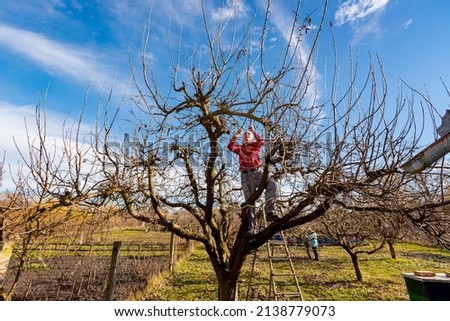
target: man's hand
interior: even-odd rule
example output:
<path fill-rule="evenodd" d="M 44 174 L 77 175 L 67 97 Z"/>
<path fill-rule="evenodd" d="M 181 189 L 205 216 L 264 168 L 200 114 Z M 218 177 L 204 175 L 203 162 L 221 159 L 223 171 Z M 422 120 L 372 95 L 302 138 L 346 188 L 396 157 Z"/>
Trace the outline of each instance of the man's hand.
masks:
<path fill-rule="evenodd" d="M 255 133 L 255 130 L 252 123 L 250 123 L 249 127 L 249 131 L 252 131 L 250 132 Z"/>
<path fill-rule="evenodd" d="M 243 131 L 243 128 L 239 128 L 239 129 L 234 136 L 235 137 L 239 137 Z"/>

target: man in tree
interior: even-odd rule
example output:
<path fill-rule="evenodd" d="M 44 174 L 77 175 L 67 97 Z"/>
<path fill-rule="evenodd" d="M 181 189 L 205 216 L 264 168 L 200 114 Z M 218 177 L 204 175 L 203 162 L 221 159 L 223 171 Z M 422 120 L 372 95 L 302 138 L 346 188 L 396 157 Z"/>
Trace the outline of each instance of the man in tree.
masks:
<path fill-rule="evenodd" d="M 241 183 L 242 189 L 246 203 L 242 204 L 244 208 L 244 224 L 246 231 L 244 235 L 251 236 L 254 232 L 256 221 L 256 217 L 253 204 L 248 204 L 248 201 L 261 183 L 262 176 L 260 152 L 263 145 L 264 141 L 261 135 L 257 133 L 252 124 L 250 124 L 248 130 L 244 134 L 242 146 L 235 143 L 243 131 L 241 127 L 231 139 L 227 146 L 230 150 L 238 155 L 239 159 L 239 170 L 241 174 Z M 265 212 L 267 221 L 273 221 L 280 218 L 276 211 L 276 201 L 278 193 L 278 184 L 274 179 L 270 177 L 265 184 Z"/>

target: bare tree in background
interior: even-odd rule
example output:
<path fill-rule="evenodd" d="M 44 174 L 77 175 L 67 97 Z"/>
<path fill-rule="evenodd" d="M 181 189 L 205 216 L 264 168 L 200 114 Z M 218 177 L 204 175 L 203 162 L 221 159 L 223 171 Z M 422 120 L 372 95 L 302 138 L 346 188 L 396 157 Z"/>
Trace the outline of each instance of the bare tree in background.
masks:
<path fill-rule="evenodd" d="M 357 280 L 363 282 L 363 276 L 359 262 L 359 258 L 360 254 L 371 255 L 383 249 L 387 239 L 380 233 L 383 228 L 379 218 L 372 213 L 356 212 L 341 210 L 336 210 L 330 209 L 327 214 L 322 217 L 321 220 L 325 228 L 324 233 L 333 240 L 333 243 L 343 248 L 349 255 L 351 259 Z"/>
<path fill-rule="evenodd" d="M 405 241 L 405 235 L 412 230 L 409 227 L 411 226 L 410 222 L 406 218 L 401 215 L 393 215 L 389 213 L 380 213 L 379 216 L 380 223 L 382 227 L 380 234 L 386 241 L 388 245 L 390 254 L 392 259 L 397 259 L 397 253 L 395 248 L 395 244 L 401 241 Z"/>
<path fill-rule="evenodd" d="M 424 111 L 411 99 L 402 97 L 402 90 L 395 106 L 386 104 L 387 87 L 380 59 L 372 62 L 361 80 L 357 59 L 352 59 L 346 85 L 339 81 L 339 64 L 336 56 L 335 67 L 330 80 L 324 79 L 322 84 L 316 70 L 319 38 L 323 31 L 334 32 L 325 20 L 328 3 L 324 1 L 322 10 L 310 15 L 300 12 L 301 0 L 289 18 L 291 22 L 282 47 L 269 48 L 271 33 L 271 3 L 269 0 L 261 25 L 256 25 L 256 19 L 244 25 L 234 17 L 220 20 L 216 26 L 210 22 L 205 8 L 202 43 L 186 57 L 182 35 L 176 48 L 172 48 L 173 75 L 157 75 L 152 72 L 150 28 L 144 39 L 142 57 L 142 78 L 135 72 L 134 79 L 139 93 L 134 99 L 132 129 L 123 136 L 123 144 L 118 143 L 117 134 L 123 125 L 117 121 L 121 106 L 104 110 L 94 129 L 92 148 L 87 151 L 80 143 L 80 131 L 74 131 L 62 156 L 65 166 L 59 166 L 58 160 L 46 158 L 34 162 L 34 154 L 44 142 L 37 140 L 37 148 L 29 145 L 31 161 L 27 165 L 47 197 L 37 200 L 40 207 L 46 204 L 81 204 L 92 207 L 113 206 L 124 210 L 137 220 L 161 224 L 180 237 L 201 242 L 208 254 L 217 277 L 219 301 L 236 299 L 238 279 L 247 255 L 265 243 L 278 232 L 311 222 L 321 217 L 332 208 L 365 211 L 395 211 L 419 224 L 428 224 L 430 233 L 448 246 L 448 234 L 433 229 L 435 222 L 430 222 L 418 212 L 447 203 L 441 198 L 416 197 L 412 188 L 410 196 L 415 198 L 414 204 L 397 195 L 393 184 L 413 186 L 414 178 L 398 169 L 416 152 L 422 132 L 415 117 Z M 269 175 L 273 175 L 279 182 L 282 194 L 278 201 L 282 216 L 248 239 L 244 239 L 240 223 L 238 204 L 242 201 L 237 166 L 225 147 L 234 130 L 251 122 L 265 136 L 264 173 L 260 187 L 250 201 L 263 208 L 259 198 Z M 166 91 L 161 79 L 170 80 L 171 86 Z M 184 220 L 178 220 L 175 214 L 183 210 Z M 270 50 L 276 53 L 276 59 L 265 55 Z M 329 88 L 329 92 L 319 91 L 323 87 Z M 383 202 L 390 199 L 389 207 Z M 184 219 L 187 212 L 191 220 Z"/>
<path fill-rule="evenodd" d="M 16 243 L 13 250 L 18 262 L 15 267 L 15 276 L 11 286 L 5 295 L 6 300 L 11 299 L 24 268 L 28 261 L 33 258 L 30 254 L 38 249 L 50 238 L 64 237 L 69 240 L 76 241 L 81 232 L 93 231 L 99 222 L 108 218 L 98 214 L 106 211 L 90 205 L 96 198 L 94 187 L 95 166 L 84 166 L 85 159 L 93 159 L 89 155 L 91 148 L 85 141 L 81 141 L 81 116 L 75 124 L 70 126 L 62 125 L 63 133 L 62 137 L 49 137 L 47 131 L 47 122 L 45 112 L 45 101 L 36 105 L 34 122 L 26 122 L 25 130 L 28 140 L 28 145 L 26 149 L 21 146 L 16 145 L 23 162 L 23 168 L 19 168 L 19 173 L 10 173 L 14 180 L 15 189 L 3 195 L 0 220 L 1 224 L 1 238 Z"/>

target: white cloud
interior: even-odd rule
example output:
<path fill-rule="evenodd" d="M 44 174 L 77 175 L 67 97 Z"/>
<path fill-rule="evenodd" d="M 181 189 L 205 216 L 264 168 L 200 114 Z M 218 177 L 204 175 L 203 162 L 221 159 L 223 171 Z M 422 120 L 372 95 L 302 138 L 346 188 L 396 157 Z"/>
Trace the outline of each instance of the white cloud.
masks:
<path fill-rule="evenodd" d="M 0 137 L 2 137 L 0 144 L 0 161 L 2 161 L 4 153 L 6 154 L 2 180 L 2 185 L 0 192 L 14 189 L 13 178 L 17 179 L 16 175 L 18 172 L 19 168 L 23 168 L 24 174 L 26 174 L 26 169 L 20 153 L 26 158 L 28 157 L 28 145 L 35 140 L 37 136 L 35 106 L 29 105 L 23 105 L 19 106 L 4 101 L 0 101 Z M 70 125 L 76 122 L 59 113 L 47 110 L 45 113 L 46 125 L 46 140 L 49 151 L 57 151 L 62 149 L 63 143 L 63 127 L 66 123 L 66 131 Z M 90 130 L 90 126 L 86 124 L 81 124 L 81 132 L 87 134 Z"/>
<path fill-rule="evenodd" d="M 5 102 L 0 101 L 0 128 L 0 137 L 2 137 L 0 147 L 1 159 L 5 155 L 4 173 L 2 181 L 3 188 L 0 191 L 6 189 L 13 190 L 13 183 L 11 175 L 15 175 L 19 169 L 19 164 L 23 164 L 20 154 L 15 145 L 15 142 L 21 150 L 26 156 L 27 138 L 25 128 L 25 118 L 29 124 L 33 118 L 34 120 L 34 107 L 30 105 L 18 106 Z M 52 124 L 56 123 L 54 118 Z M 57 123 L 61 123 L 59 120 Z M 12 173 L 9 173 L 10 169 Z"/>
<path fill-rule="evenodd" d="M 390 0 L 348 0 L 341 4 L 335 14 L 336 26 L 340 26 L 346 24 L 350 25 L 354 33 L 351 42 L 354 45 L 364 40 L 369 35 L 373 35 L 378 38 L 382 37 L 386 30 L 384 26 L 380 24 L 382 14 L 389 1 Z"/>
<path fill-rule="evenodd" d="M 101 91 L 106 85 L 111 86 L 114 80 L 118 79 L 115 84 L 115 88 L 121 92 L 123 92 L 127 86 L 128 79 L 122 80 L 126 77 L 122 76 L 116 77 L 117 67 L 110 65 L 104 63 L 105 55 L 95 51 L 78 46 L 73 46 L 52 40 L 38 33 L 12 27 L 0 24 L 0 43 L 3 47 L 12 52 L 20 55 L 36 64 L 48 72 L 71 82 L 75 81 L 80 84 L 85 85 L 90 81 L 94 88 Z M 108 61 L 112 63 L 110 56 Z"/>
<path fill-rule="evenodd" d="M 234 17 L 239 18 L 246 16 L 249 9 L 244 0 L 227 0 L 227 4 L 224 6 L 217 9 L 213 9 L 211 13 L 211 17 L 216 21 L 222 21 L 230 19 Z"/>
<path fill-rule="evenodd" d="M 281 3 L 276 1 L 271 4 L 270 11 L 270 20 L 274 25 L 277 31 L 281 34 L 283 39 L 285 43 L 291 42 L 291 44 L 298 35 L 292 35 L 292 19 L 288 19 L 288 14 L 282 5 L 282 1 Z M 297 57 L 300 64 L 305 65 L 307 64 L 311 48 L 309 46 L 306 41 L 301 41 L 298 46 L 290 46 L 292 50 L 296 51 L 292 53 Z M 311 79 L 317 81 L 320 76 L 317 70 L 313 64 L 309 65 Z M 260 1 L 260 6 L 264 8 L 266 4 L 265 5 L 265 1 Z M 273 37 L 269 41 L 272 39 L 278 40 Z"/>
<path fill-rule="evenodd" d="M 371 15 L 384 9 L 390 0 L 348 0 L 341 4 L 335 14 L 335 18 L 337 26 L 344 25 L 342 24 L 348 23 L 352 24 L 361 20 Z"/>
<path fill-rule="evenodd" d="M 413 24 L 414 20 L 411 18 L 409 19 L 403 23 L 403 29 L 407 29 Z"/>
<path fill-rule="evenodd" d="M 322 91 L 320 83 L 322 76 L 314 64 L 309 61 L 310 53 L 312 49 L 308 42 L 307 38 L 294 46 L 293 43 L 299 38 L 299 34 L 292 34 L 292 26 L 293 20 L 289 18 L 291 13 L 285 6 L 286 2 L 281 0 L 271 2 L 269 19 L 275 30 L 281 35 L 280 40 L 285 42 L 285 45 L 290 42 L 289 50 L 291 50 L 290 54 L 292 54 L 297 60 L 300 72 L 292 77 L 298 77 L 298 80 L 303 77 L 303 68 L 307 65 L 307 74 L 308 80 L 304 81 L 302 85 L 308 83 L 304 104 L 310 107 L 310 115 L 319 119 L 323 119 L 323 117 L 318 115 L 322 114 L 322 111 L 317 108 L 315 108 L 317 99 L 321 99 Z M 267 2 L 264 0 L 259 0 L 258 4 L 260 8 L 264 8 L 265 11 L 267 7 Z M 268 40 L 274 39 L 279 40 L 273 37 Z"/>

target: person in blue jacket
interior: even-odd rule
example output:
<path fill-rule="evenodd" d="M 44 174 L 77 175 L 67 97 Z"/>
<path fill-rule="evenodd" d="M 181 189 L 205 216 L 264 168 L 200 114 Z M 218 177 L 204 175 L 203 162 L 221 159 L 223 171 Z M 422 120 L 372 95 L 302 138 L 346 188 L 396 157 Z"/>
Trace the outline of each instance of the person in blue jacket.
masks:
<path fill-rule="evenodd" d="M 312 250 L 314 254 L 314 260 L 319 260 L 318 249 L 318 241 L 316 232 L 311 228 L 308 228 L 308 237 L 309 245 Z"/>

